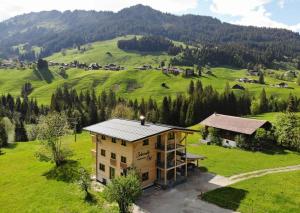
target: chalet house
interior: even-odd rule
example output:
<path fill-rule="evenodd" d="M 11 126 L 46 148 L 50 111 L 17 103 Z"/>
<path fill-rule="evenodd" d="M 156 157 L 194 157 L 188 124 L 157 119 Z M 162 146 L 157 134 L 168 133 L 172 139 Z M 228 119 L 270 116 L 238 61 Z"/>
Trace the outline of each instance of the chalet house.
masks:
<path fill-rule="evenodd" d="M 124 70 L 124 67 L 119 66 L 115 64 L 109 64 L 104 66 L 104 70 L 108 70 L 115 71 Z"/>
<path fill-rule="evenodd" d="M 150 65 L 143 65 L 139 67 L 137 67 L 134 69 L 141 70 L 151 70 L 152 68 L 152 66 Z"/>
<path fill-rule="evenodd" d="M 98 69 L 103 68 L 97 63 L 91 63 L 88 67 L 89 70 L 100 70 Z"/>
<path fill-rule="evenodd" d="M 203 125 L 206 128 L 210 127 L 218 129 L 220 132 L 220 136 L 222 139 L 222 145 L 225 146 L 232 147 L 236 147 L 237 144 L 234 140 L 236 135 L 243 135 L 246 137 L 252 137 L 256 132 L 259 128 L 270 129 L 271 127 L 271 123 L 267 121 L 263 120 L 251 119 L 225 115 L 214 113 L 199 124 Z M 210 136 L 207 137 L 207 138 L 202 141 L 204 142 L 209 142 L 210 140 Z"/>
<path fill-rule="evenodd" d="M 282 82 L 278 84 L 277 83 L 276 87 L 283 88 L 288 88 L 288 84 L 284 82 Z"/>
<path fill-rule="evenodd" d="M 95 157 L 96 173 L 96 179 L 104 184 L 109 183 L 115 176 L 126 175 L 129 168 L 135 168 L 141 176 L 142 184 L 143 188 L 156 184 L 165 187 L 171 187 L 186 180 L 188 172 L 188 164 L 202 158 L 201 157 L 188 154 L 186 151 L 186 140 L 188 135 L 193 133 L 193 131 L 185 128 L 170 126 L 158 124 L 146 123 L 144 119 L 140 121 L 117 119 L 111 119 L 85 128 L 84 129 L 90 132 L 94 146 L 92 153 Z"/>
<path fill-rule="evenodd" d="M 192 69 L 186 69 L 184 72 L 185 77 L 190 77 L 194 76 L 194 70 Z"/>

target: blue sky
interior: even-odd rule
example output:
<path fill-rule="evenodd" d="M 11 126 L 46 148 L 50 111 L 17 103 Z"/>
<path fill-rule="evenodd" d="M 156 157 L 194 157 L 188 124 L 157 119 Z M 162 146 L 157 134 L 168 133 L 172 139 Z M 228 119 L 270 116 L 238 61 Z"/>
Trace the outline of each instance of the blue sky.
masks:
<path fill-rule="evenodd" d="M 0 21 L 4 20 L 17 15 L 34 11 L 51 10 L 55 9 L 60 11 L 80 9 L 89 10 L 107 10 L 116 12 L 126 7 L 138 4 L 148 5 L 158 10 L 180 15 L 190 13 L 200 15 L 206 15 L 216 17 L 222 21 L 235 24 L 283 28 L 289 29 L 300 33 L 300 0 L 83 0 L 30 0 L 0 0 Z"/>

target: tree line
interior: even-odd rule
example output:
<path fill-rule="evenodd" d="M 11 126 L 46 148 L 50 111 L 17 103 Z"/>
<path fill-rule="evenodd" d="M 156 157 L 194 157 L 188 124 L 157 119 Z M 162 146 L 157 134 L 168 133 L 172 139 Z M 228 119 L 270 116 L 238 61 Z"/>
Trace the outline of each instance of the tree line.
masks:
<path fill-rule="evenodd" d="M 24 84 L 22 91 L 24 98 L 19 97 L 15 98 L 9 94 L 0 98 L 0 117 L 6 119 L 2 119 L 2 123 L 7 132 L 13 132 L 13 141 L 21 141 L 34 140 L 37 136 L 37 132 L 35 127 L 39 120 L 40 116 L 47 115 L 50 111 L 61 112 L 65 113 L 71 128 L 77 132 L 81 131 L 83 127 L 97 123 L 108 119 L 112 117 L 117 117 L 131 119 L 139 119 L 139 115 L 144 115 L 149 122 L 181 126 L 190 126 L 198 123 L 210 115 L 215 112 L 230 115 L 235 115 L 240 116 L 244 115 L 283 111 L 294 112 L 299 111 L 300 105 L 300 101 L 298 97 L 291 94 L 287 100 L 281 99 L 271 95 L 268 97 L 264 88 L 258 98 L 252 97 L 247 90 L 240 94 L 236 94 L 227 83 L 223 91 L 219 92 L 210 85 L 203 86 L 201 80 L 196 81 L 191 81 L 187 90 L 187 95 L 177 94 L 175 97 L 165 96 L 160 103 L 150 97 L 149 99 L 133 100 L 126 100 L 117 96 L 113 90 L 103 91 L 98 96 L 94 90 L 79 91 L 79 93 L 74 89 L 69 89 L 66 85 L 58 88 L 53 94 L 51 98 L 51 102 L 49 106 L 38 105 L 36 99 L 30 99 L 26 96 L 27 92 L 23 92 L 24 88 L 31 88 L 30 84 Z"/>
<path fill-rule="evenodd" d="M 181 48 L 180 47 L 176 47 L 173 42 L 161 36 L 144 36 L 140 38 L 135 37 L 131 39 L 125 40 L 119 40 L 117 44 L 118 48 L 125 50 L 131 50 L 149 52 L 159 52 L 166 51 L 171 55 L 176 55 L 180 52 Z"/>
<path fill-rule="evenodd" d="M 199 48 L 189 48 L 188 46 L 180 50 L 181 54 L 176 57 L 171 58 L 170 63 L 171 65 L 184 66 L 190 66 L 197 65 L 204 66 L 208 64 L 215 66 L 231 66 L 241 68 L 246 68 L 253 67 L 258 64 L 262 65 L 268 68 L 276 68 L 273 62 L 278 61 L 290 61 L 284 55 L 282 49 L 275 47 L 268 47 L 267 49 L 261 50 L 250 49 L 246 46 L 229 44 L 222 44 L 220 45 L 204 45 Z"/>
<path fill-rule="evenodd" d="M 140 5 L 122 10 L 117 13 L 88 11 L 67 11 L 63 13 L 56 11 L 49 11 L 41 12 L 37 15 L 29 14 L 12 18 L 10 22 L 0 23 L 0 57 L 8 57 L 22 54 L 15 51 L 12 47 L 21 43 L 26 43 L 30 40 L 28 49 L 34 46 L 42 47 L 39 57 L 45 57 L 69 47 L 82 45 L 87 43 L 104 40 L 111 39 L 121 35 L 151 35 L 162 36 L 174 40 L 184 42 L 189 45 L 197 46 L 202 45 L 226 49 L 226 47 L 236 49 L 236 53 L 241 49 L 246 56 L 247 51 L 260 53 L 264 52 L 267 55 L 277 55 L 295 58 L 300 54 L 300 35 L 289 30 L 240 26 L 224 23 L 216 19 L 210 17 L 190 15 L 178 16 L 159 12 L 149 7 Z M 52 20 L 59 20 L 60 26 L 54 24 L 51 28 L 47 27 L 34 27 L 44 23 L 54 22 Z M 33 51 L 29 51 L 27 57 L 25 54 L 23 59 L 32 59 L 34 56 Z M 16 29 L 22 33 L 8 34 Z"/>
<path fill-rule="evenodd" d="M 215 112 L 231 115 L 241 115 L 256 114 L 268 112 L 287 111 L 295 111 L 299 110 L 300 102 L 296 96 L 290 95 L 287 101 L 273 96 L 268 97 L 264 89 L 258 98 L 252 97 L 247 90 L 240 94 L 235 94 L 227 82 L 223 92 L 218 92 L 210 85 L 203 87 L 201 80 L 196 81 L 191 81 L 187 91 L 187 95 L 179 94 L 176 97 L 164 96 L 161 105 L 151 97 L 147 100 L 143 98 L 140 100 L 126 100 L 116 95 L 112 90 L 104 91 L 98 96 L 94 90 L 77 93 L 76 89 L 68 89 L 66 86 L 62 88 L 58 88 L 52 96 L 51 100 L 50 109 L 59 112 L 65 111 L 70 118 L 78 118 L 77 123 L 78 130 L 85 126 L 100 122 L 112 117 L 122 117 L 132 119 L 138 119 L 141 114 L 144 115 L 149 122 L 183 126 L 189 126 L 199 122 L 211 114 Z"/>

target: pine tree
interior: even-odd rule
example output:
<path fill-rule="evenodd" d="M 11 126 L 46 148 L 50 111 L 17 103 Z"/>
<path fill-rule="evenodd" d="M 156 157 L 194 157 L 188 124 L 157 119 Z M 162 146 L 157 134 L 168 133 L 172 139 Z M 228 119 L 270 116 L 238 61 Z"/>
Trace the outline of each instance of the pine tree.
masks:
<path fill-rule="evenodd" d="M 1 153 L 1 148 L 7 145 L 8 143 L 8 138 L 7 133 L 6 131 L 5 126 L 2 121 L 1 123 L 0 121 L 0 155 Z"/>
<path fill-rule="evenodd" d="M 161 106 L 160 121 L 161 123 L 165 123 L 165 124 L 169 123 L 170 113 L 170 104 L 167 97 L 164 97 L 163 100 L 163 102 Z"/>
<path fill-rule="evenodd" d="M 264 76 L 263 72 L 260 72 L 259 77 L 259 83 L 261 84 L 265 84 Z"/>
<path fill-rule="evenodd" d="M 189 88 L 188 92 L 190 95 L 194 95 L 193 94 L 195 90 L 194 83 L 192 79 L 189 85 Z"/>
<path fill-rule="evenodd" d="M 268 100 L 266 94 L 265 89 L 263 89 L 260 95 L 260 100 L 259 104 L 260 108 L 260 112 L 263 113 L 268 111 Z"/>
<path fill-rule="evenodd" d="M 193 123 L 195 118 L 194 113 L 194 101 L 191 101 L 188 106 L 187 112 L 186 115 L 185 125 L 187 126 L 191 126 Z"/>
<path fill-rule="evenodd" d="M 288 100 L 288 105 L 286 111 L 289 112 L 296 112 L 297 110 L 297 106 L 294 96 L 291 94 L 290 93 Z"/>
<path fill-rule="evenodd" d="M 28 141 L 28 139 L 25 127 L 24 128 L 24 124 L 21 120 L 20 122 L 17 122 L 15 126 L 15 141 L 18 142 L 24 142 Z"/>

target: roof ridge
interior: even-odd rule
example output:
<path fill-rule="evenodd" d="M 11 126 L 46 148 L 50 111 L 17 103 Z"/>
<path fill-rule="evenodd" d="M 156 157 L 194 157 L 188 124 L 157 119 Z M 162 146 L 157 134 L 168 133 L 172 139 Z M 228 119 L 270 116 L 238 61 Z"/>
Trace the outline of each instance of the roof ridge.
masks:
<path fill-rule="evenodd" d="M 270 122 L 266 120 L 262 120 L 253 118 L 241 117 L 232 115 L 228 115 L 217 113 L 215 113 L 209 116 L 210 117 L 215 115 L 219 115 L 223 116 L 236 118 L 240 119 L 249 120 L 257 121 L 266 122 Z"/>

